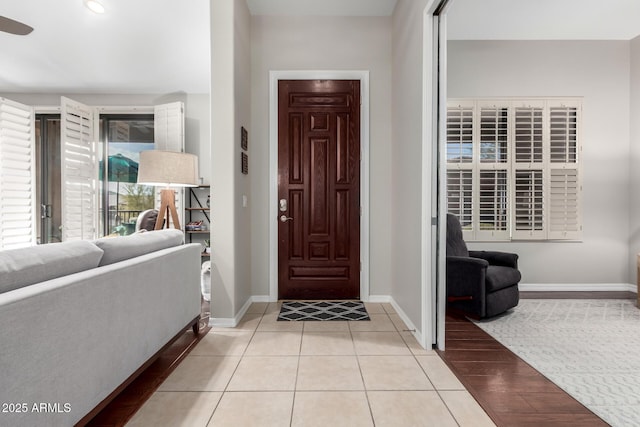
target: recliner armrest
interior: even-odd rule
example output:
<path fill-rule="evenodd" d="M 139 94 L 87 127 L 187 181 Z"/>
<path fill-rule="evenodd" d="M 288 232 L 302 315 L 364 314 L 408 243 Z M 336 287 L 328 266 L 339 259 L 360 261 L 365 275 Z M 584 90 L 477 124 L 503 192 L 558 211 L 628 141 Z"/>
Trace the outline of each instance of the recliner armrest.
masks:
<path fill-rule="evenodd" d="M 486 312 L 486 273 L 489 263 L 485 260 L 477 258 L 449 256 L 446 259 L 447 263 L 446 268 L 447 296 L 447 300 L 455 306 L 472 312 L 480 317 L 484 317 Z"/>
<path fill-rule="evenodd" d="M 469 256 L 474 258 L 478 258 L 487 261 L 491 265 L 502 266 L 509 267 L 517 269 L 518 254 L 504 252 L 494 251 L 469 251 Z"/>
<path fill-rule="evenodd" d="M 448 294 L 452 296 L 473 295 L 480 295 L 485 293 L 485 284 L 486 270 L 489 264 L 487 261 L 477 258 L 449 256 L 446 259 L 447 263 L 446 270 Z"/>

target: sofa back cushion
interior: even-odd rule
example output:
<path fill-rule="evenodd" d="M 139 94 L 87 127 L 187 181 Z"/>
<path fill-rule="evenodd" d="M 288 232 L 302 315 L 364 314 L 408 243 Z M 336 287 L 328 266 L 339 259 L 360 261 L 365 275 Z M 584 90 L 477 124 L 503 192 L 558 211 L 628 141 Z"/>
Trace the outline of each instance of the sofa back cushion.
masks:
<path fill-rule="evenodd" d="M 75 273 L 97 267 L 103 255 L 103 251 L 92 243 L 88 241 L 69 241 L 71 242 L 53 243 L 23 248 L 0 251 L 0 293 L 6 292 L 26 286 Z"/>
<path fill-rule="evenodd" d="M 182 231 L 174 229 L 165 229 L 152 231 L 136 233 L 128 236 L 107 238 L 102 238 L 95 241 L 96 246 L 103 250 L 104 254 L 100 262 L 100 266 L 107 265 L 163 249 L 180 245 L 184 242 L 184 235 Z"/>

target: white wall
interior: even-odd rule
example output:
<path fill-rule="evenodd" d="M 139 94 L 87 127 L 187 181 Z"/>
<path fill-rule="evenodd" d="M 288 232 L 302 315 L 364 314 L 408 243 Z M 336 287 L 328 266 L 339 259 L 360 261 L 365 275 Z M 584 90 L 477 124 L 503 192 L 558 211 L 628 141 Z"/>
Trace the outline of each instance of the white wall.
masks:
<path fill-rule="evenodd" d="M 251 297 L 250 249 L 251 245 L 250 217 L 248 209 L 243 208 L 242 195 L 250 196 L 250 185 L 247 177 L 240 172 L 240 128 L 249 124 L 251 120 L 250 113 L 251 98 L 250 81 L 250 16 L 245 0 L 225 0 L 211 3 L 212 34 L 211 117 L 212 130 L 211 147 L 212 180 L 211 185 L 211 231 L 212 267 L 211 310 L 213 323 L 228 326 L 235 326 L 230 319 L 234 319 Z"/>
<path fill-rule="evenodd" d="M 637 266 L 636 258 L 638 253 L 640 253 L 640 166 L 640 123 L 640 81 L 640 36 L 632 40 L 630 44 L 631 63 L 630 80 L 630 115 L 631 119 L 630 132 L 630 189 L 629 198 L 630 202 L 629 231 L 630 258 L 629 269 L 629 275 L 631 283 L 637 284 Z"/>
<path fill-rule="evenodd" d="M 391 19 L 383 17 L 313 17 L 253 16 L 252 21 L 251 37 L 252 53 L 252 122 L 249 131 L 249 167 L 252 193 L 250 202 L 252 245 L 252 291 L 254 295 L 269 295 L 269 287 L 269 70 L 370 70 L 370 213 L 370 252 L 371 260 L 370 283 L 370 295 L 390 295 L 391 288 L 391 159 Z"/>
<path fill-rule="evenodd" d="M 449 41 L 448 46 L 448 97 L 535 96 L 583 96 L 583 150 L 582 154 L 583 176 L 583 241 L 578 243 L 526 242 L 471 244 L 470 247 L 512 251 L 520 255 L 520 265 L 523 275 L 522 283 L 629 283 L 629 200 L 630 58 L 629 41 Z"/>
<path fill-rule="evenodd" d="M 390 226 L 392 233 L 391 250 L 392 268 L 392 296 L 414 325 L 419 329 L 422 324 L 422 264 L 423 258 L 430 261 L 430 254 L 422 254 L 422 204 L 423 192 L 430 190 L 430 183 L 422 181 L 422 165 L 423 115 L 423 70 L 424 48 L 423 34 L 425 1 L 400 0 L 396 6 L 393 17 L 393 34 L 392 61 L 393 67 L 392 126 L 392 216 Z"/>
<path fill-rule="evenodd" d="M 20 102 L 24 104 L 47 109 L 60 106 L 60 96 L 65 96 L 90 106 L 107 107 L 111 106 L 134 107 L 150 107 L 152 113 L 152 106 L 157 104 L 181 101 L 185 103 L 185 151 L 197 155 L 199 160 L 199 171 L 204 183 L 209 183 L 211 167 L 210 158 L 210 107 L 209 94 L 187 94 L 183 93 L 161 94 L 81 94 L 75 93 L 63 94 L 5 93 L 0 96 Z"/>
<path fill-rule="evenodd" d="M 236 237 L 235 233 L 236 223 L 236 151 L 234 142 L 235 136 L 235 86 L 234 23 L 235 19 L 234 0 L 211 2 L 211 91 L 212 95 L 211 100 L 211 210 L 212 216 L 211 229 L 211 258 L 212 262 L 211 281 L 211 320 L 218 318 L 233 318 L 238 310 L 235 306 L 236 266 Z"/>
<path fill-rule="evenodd" d="M 185 102 L 185 151 L 194 154 L 198 156 L 199 168 L 199 173 L 203 184 L 211 184 L 211 146 L 210 123 L 211 116 L 210 107 L 210 98 L 209 94 L 187 94 Z"/>
<path fill-rule="evenodd" d="M 245 304 L 252 295 L 251 282 L 251 217 L 248 203 L 251 199 L 250 175 L 242 174 L 240 166 L 240 152 L 241 127 L 249 129 L 251 121 L 251 17 L 246 2 L 242 0 L 235 0 L 234 53 L 235 74 L 234 87 L 235 109 L 234 138 L 232 142 L 234 149 L 235 180 L 236 184 L 234 201 L 236 221 L 235 231 L 236 241 L 236 256 L 235 302 L 236 312 Z M 243 206 L 243 195 L 247 200 L 247 206 Z M 252 150 L 246 152 L 251 155 Z M 215 222 L 215 210 L 213 216 Z M 249 174 L 253 173 L 250 169 Z"/>

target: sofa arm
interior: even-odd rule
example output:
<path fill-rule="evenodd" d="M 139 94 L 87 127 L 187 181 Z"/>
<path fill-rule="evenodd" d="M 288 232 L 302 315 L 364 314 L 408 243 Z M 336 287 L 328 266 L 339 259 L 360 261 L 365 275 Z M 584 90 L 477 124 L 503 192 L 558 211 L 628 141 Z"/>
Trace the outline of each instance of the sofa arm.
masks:
<path fill-rule="evenodd" d="M 485 260 L 491 265 L 510 267 L 516 269 L 517 269 L 518 255 L 513 253 L 502 252 L 494 251 L 469 251 L 469 257 L 477 258 Z"/>

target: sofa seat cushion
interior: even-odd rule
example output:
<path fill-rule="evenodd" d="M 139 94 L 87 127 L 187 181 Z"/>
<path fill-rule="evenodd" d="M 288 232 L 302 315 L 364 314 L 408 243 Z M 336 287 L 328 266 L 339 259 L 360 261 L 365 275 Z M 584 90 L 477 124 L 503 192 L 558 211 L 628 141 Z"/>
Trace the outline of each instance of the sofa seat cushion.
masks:
<path fill-rule="evenodd" d="M 88 241 L 69 241 L 71 242 L 53 243 L 23 248 L 0 251 L 0 293 L 2 293 L 23 287 L 97 267 L 103 255 L 103 250 Z"/>
<path fill-rule="evenodd" d="M 516 269 L 508 267 L 491 265 L 487 266 L 486 279 L 487 292 L 494 292 L 509 287 L 518 283 L 521 278 L 521 273 Z"/>
<path fill-rule="evenodd" d="M 102 238 L 95 241 L 95 244 L 105 252 L 99 266 L 111 264 L 160 250 L 180 245 L 184 242 L 184 235 L 182 231 L 174 229 L 166 229 L 152 231 L 135 233 L 131 235 L 120 237 Z"/>

